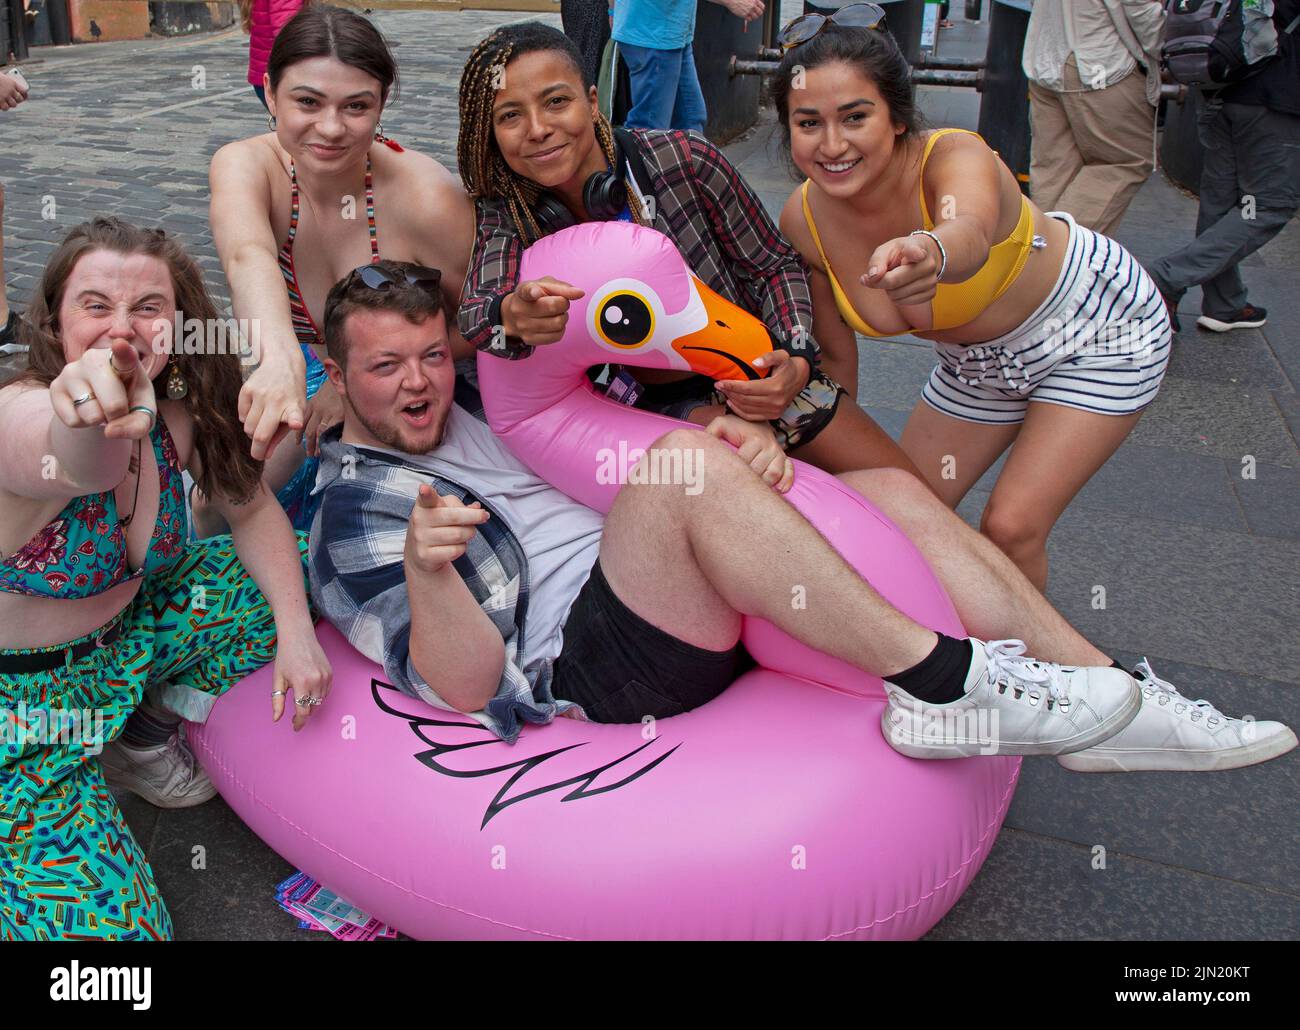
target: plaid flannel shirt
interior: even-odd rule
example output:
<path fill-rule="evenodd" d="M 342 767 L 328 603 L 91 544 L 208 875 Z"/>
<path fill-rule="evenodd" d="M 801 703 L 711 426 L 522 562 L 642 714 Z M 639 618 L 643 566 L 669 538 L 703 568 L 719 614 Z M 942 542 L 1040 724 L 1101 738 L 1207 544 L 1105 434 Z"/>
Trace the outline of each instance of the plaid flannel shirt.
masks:
<path fill-rule="evenodd" d="M 466 488 L 422 467 L 421 456 L 343 444 L 337 426 L 322 436 L 320 472 L 315 492 L 324 492 L 309 536 L 309 574 L 312 598 L 323 615 L 365 656 L 382 665 L 390 682 L 404 692 L 439 708 L 451 709 L 415 667 L 410 656 L 411 613 L 406 585 L 404 550 L 408 523 L 421 483 L 428 483 L 442 495 L 455 495 L 467 504 L 477 500 L 490 510 L 492 506 Z M 452 564 L 503 638 L 506 661 L 495 697 L 472 717 L 510 743 L 516 741 L 522 722 L 545 723 L 575 706 L 551 695 L 552 662 L 530 661 L 526 652 L 526 619 L 529 597 L 528 567 L 524 549 L 500 516 L 480 525 L 464 554 Z M 462 375 L 457 377 L 455 402 L 485 421 L 477 390 Z"/>
<path fill-rule="evenodd" d="M 782 235 L 757 196 L 722 153 L 700 134 L 682 131 L 633 130 L 650 183 L 642 183 L 654 197 L 654 228 L 673 240 L 691 270 L 714 291 L 763 319 L 777 347 L 808 360 L 813 370 L 808 384 L 782 420 L 793 446 L 809 422 L 808 411 L 824 408 L 839 388 L 817 371 L 819 349 L 811 334 L 812 309 L 805 262 L 798 252 Z M 495 327 L 501 324 L 501 302 L 518 284 L 523 243 L 503 201 L 478 200 L 475 242 L 461 298 L 458 320 L 462 335 L 475 347 L 506 359 L 526 358 L 534 349 L 516 338 L 506 337 L 503 346 L 493 347 Z M 548 234 L 565 227 L 539 219 L 539 226 Z M 711 393 L 711 385 L 701 376 L 701 392 Z"/>

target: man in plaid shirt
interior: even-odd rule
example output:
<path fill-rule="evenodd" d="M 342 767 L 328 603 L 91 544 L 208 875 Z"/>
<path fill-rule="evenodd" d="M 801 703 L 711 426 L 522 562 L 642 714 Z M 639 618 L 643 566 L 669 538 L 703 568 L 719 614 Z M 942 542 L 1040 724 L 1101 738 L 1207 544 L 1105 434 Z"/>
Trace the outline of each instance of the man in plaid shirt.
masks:
<path fill-rule="evenodd" d="M 773 427 L 786 450 L 808 442 L 830 422 L 843 391 L 817 369 L 818 349 L 811 335 L 812 311 L 805 266 L 799 253 L 784 239 L 754 192 L 715 146 L 697 134 L 675 131 L 618 131 L 617 137 L 629 158 L 626 179 L 653 216 L 653 227 L 672 239 L 695 274 L 714 291 L 763 319 L 776 348 L 790 354 L 791 375 L 803 384 Z M 466 340 L 476 347 L 508 359 L 526 358 L 534 348 L 504 333 L 502 303 L 519 285 L 519 260 L 525 245 L 503 201 L 479 201 L 476 238 L 459 310 L 459 327 Z M 709 419 L 691 413 L 706 406 L 714 416 L 731 399 L 741 408 L 744 396 L 727 396 L 703 375 L 677 381 L 649 377 L 640 369 L 636 375 L 648 384 L 636 406 L 702 424 Z M 566 227 L 572 221 L 544 205 L 536 214 L 545 235 Z"/>
<path fill-rule="evenodd" d="M 831 545 L 778 491 L 790 486 L 789 463 L 763 426 L 721 415 L 704 430 L 673 428 L 649 450 L 695 451 L 708 468 L 708 490 L 628 483 L 607 517 L 565 496 L 526 468 L 473 412 L 475 399 L 453 374 L 438 286 L 428 270 L 386 260 L 357 270 L 333 289 L 326 305 L 327 369 L 345 404 L 344 426 L 323 437 L 320 506 L 310 541 L 310 579 L 316 604 L 361 652 L 381 662 L 394 684 L 434 705 L 470 714 L 510 741 L 523 724 L 569 714 L 599 722 L 632 723 L 681 715 L 726 690 L 749 659 L 739 643 L 743 615 L 764 617 L 801 643 L 890 681 L 883 725 L 892 747 L 917 758 L 1079 752 L 1135 720 L 1143 697 L 1133 680 L 1061 620 L 1001 553 L 910 477 L 888 470 L 848 472 L 840 481 L 874 500 L 905 528 L 941 575 L 961 614 L 1004 636 L 1021 626 L 1070 667 L 1031 660 L 1019 640 L 955 638 L 928 630 L 891 606 Z M 952 724 L 972 728 L 935 741 L 924 733 L 926 709 L 935 704 L 962 716 Z M 1268 746 L 1242 759 L 1247 765 L 1296 746 L 1286 726 L 1262 723 Z M 819 605 L 815 618 L 788 603 L 792 583 L 834 603 Z M 731 445 L 747 449 L 763 439 L 772 445 L 756 462 L 741 457 Z M 1154 731 L 1168 733 L 1169 712 L 1153 709 Z M 987 737 L 988 718 L 999 718 L 1003 734 Z M 1229 747 L 1220 739 L 1197 749 L 1199 755 Z M 772 466 L 788 468 L 778 482 Z"/>

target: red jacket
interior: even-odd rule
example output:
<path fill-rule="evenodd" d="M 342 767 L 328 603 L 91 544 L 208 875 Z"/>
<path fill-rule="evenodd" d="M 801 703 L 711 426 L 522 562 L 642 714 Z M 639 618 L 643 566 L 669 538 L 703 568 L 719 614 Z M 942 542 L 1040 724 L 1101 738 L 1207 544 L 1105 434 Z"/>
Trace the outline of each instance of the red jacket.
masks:
<path fill-rule="evenodd" d="M 304 0 L 253 0 L 251 16 L 248 82 L 255 86 L 261 86 L 273 43 L 283 25 L 294 16 L 303 5 Z"/>

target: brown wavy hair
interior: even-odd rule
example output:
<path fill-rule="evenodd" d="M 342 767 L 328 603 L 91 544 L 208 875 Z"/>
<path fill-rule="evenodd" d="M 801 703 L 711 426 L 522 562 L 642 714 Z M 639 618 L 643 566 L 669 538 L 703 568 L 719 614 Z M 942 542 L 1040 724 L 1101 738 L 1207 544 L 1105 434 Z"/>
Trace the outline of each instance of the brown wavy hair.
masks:
<path fill-rule="evenodd" d="M 142 254 L 162 260 L 170 269 L 176 308 L 183 320 L 199 320 L 205 327 L 225 323 L 207 289 L 202 272 L 177 239 L 160 229 L 141 229 L 118 218 L 101 216 L 72 228 L 50 258 L 19 325 L 18 340 L 29 347 L 27 368 L 1 385 L 28 382 L 48 387 L 66 366 L 58 318 L 68 281 L 77 262 L 86 254 L 103 250 L 127 255 Z M 210 497 L 218 492 L 236 501 L 252 497 L 261 479 L 263 463 L 251 458 L 250 445 L 238 416 L 238 397 L 243 383 L 239 353 L 182 353 L 182 325 L 176 325 L 173 338 L 174 355 L 153 381 L 156 396 L 163 398 L 172 360 L 189 387 L 182 403 L 194 421 L 194 444 L 203 465 L 199 488 Z"/>
<path fill-rule="evenodd" d="M 308 3 L 283 26 L 273 43 L 268 59 L 267 70 L 272 93 L 276 92 L 286 69 L 297 62 L 319 57 L 330 57 L 368 74 L 381 84 L 381 108 L 394 98 L 398 80 L 397 64 L 387 41 L 372 22 L 355 11 L 323 3 Z"/>

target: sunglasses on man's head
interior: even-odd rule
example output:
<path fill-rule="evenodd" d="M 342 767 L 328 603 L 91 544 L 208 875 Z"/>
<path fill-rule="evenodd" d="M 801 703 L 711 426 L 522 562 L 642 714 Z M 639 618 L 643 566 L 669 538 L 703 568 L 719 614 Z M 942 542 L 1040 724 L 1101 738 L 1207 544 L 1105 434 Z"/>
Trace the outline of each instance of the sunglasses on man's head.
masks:
<path fill-rule="evenodd" d="M 802 15 L 788 23 L 778 36 L 777 43 L 783 51 L 787 51 L 812 39 L 831 24 L 843 27 L 885 30 L 886 11 L 875 3 L 854 3 L 841 8 L 830 15 L 815 13 Z"/>
<path fill-rule="evenodd" d="M 357 278 L 367 287 L 373 290 L 382 291 L 399 282 L 398 277 L 378 266 L 372 264 L 356 268 L 352 275 Z M 405 272 L 403 277 L 406 283 L 420 287 L 431 293 L 436 293 L 440 288 L 441 270 L 419 266 L 415 266 Z"/>

